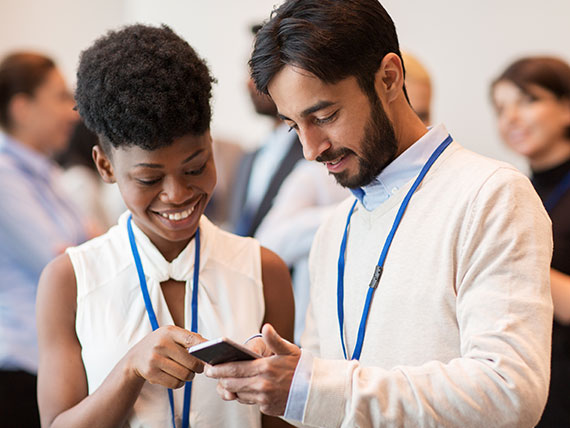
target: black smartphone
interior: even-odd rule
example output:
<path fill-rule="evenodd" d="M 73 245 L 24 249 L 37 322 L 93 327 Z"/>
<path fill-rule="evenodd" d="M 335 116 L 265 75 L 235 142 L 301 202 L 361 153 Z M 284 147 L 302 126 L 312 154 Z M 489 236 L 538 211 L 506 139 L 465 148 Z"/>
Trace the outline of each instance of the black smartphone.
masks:
<path fill-rule="evenodd" d="M 188 348 L 188 352 L 195 357 L 211 365 L 214 365 L 227 362 L 251 360 L 262 357 L 261 356 L 251 351 L 245 347 L 227 338 L 224 337 L 216 339 L 210 340 Z"/>

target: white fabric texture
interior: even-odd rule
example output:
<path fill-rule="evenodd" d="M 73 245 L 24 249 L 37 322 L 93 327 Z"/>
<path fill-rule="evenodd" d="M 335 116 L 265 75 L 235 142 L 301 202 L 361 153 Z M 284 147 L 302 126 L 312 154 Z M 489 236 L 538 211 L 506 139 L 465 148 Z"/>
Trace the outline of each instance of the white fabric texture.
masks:
<path fill-rule="evenodd" d="M 547 215 L 528 179 L 509 165 L 481 157 L 453 142 L 435 163 L 411 199 L 386 259 L 383 275 L 372 302 L 360 361 L 344 361 L 340 339 L 337 312 L 337 263 L 340 244 L 348 212 L 353 200 L 343 202 L 317 233 L 310 257 L 311 279 L 311 302 L 303 344 L 314 353 L 310 387 L 302 423 L 310 426 L 343 427 L 532 427 L 538 421 L 546 401 L 549 379 L 552 308 L 549 283 L 549 267 L 552 249 L 551 225 Z M 368 212 L 358 203 L 352 218 L 347 241 L 344 301 L 344 335 L 348 354 L 352 355 L 368 285 L 383 245 L 401 202 L 411 186 L 411 181 L 377 208 Z"/>
<path fill-rule="evenodd" d="M 152 331 L 143 300 L 126 229 L 127 212 L 120 217 L 119 223 L 102 236 L 77 247 L 68 250 L 77 278 L 77 301 L 76 332 L 82 347 L 82 356 L 87 376 L 90 393 L 94 392 L 112 369 L 130 348 Z M 204 216 L 200 220 L 200 267 L 198 297 L 198 333 L 209 339 L 225 336 L 240 342 L 259 331 L 264 317 L 264 302 L 261 269 L 260 247 L 257 241 L 232 235 L 219 229 Z M 191 303 L 195 244 L 193 239 L 176 259 L 168 263 L 148 238 L 133 222 L 133 230 L 145 273 L 150 297 L 160 326 L 174 324 L 159 283 L 170 278 L 186 282 L 185 303 L 185 328 L 190 330 L 192 312 Z M 216 381 L 197 374 L 193 382 L 190 418 L 190 425 L 200 427 L 260 427 L 260 414 L 257 407 L 240 405 L 236 402 L 225 402 L 216 393 Z M 166 388 L 145 382 L 126 427 L 170 427 L 171 414 Z M 182 415 L 184 387 L 174 391 L 176 422 L 179 427 Z"/>
<path fill-rule="evenodd" d="M 415 180 L 425 164 L 437 148 L 450 135 L 443 124 L 439 124 L 431 129 L 383 169 L 379 175 L 369 184 L 360 188 L 350 190 L 366 210 L 371 211 L 377 208 L 411 180 Z M 309 382 L 312 369 L 312 359 L 309 352 L 302 353 L 302 355 L 296 370 L 294 379 L 291 386 L 286 411 L 284 417 L 296 421 L 301 421 L 304 411 L 309 388 Z M 313 347 L 305 342 L 305 346 Z M 307 373 L 299 373 L 305 369 Z"/>

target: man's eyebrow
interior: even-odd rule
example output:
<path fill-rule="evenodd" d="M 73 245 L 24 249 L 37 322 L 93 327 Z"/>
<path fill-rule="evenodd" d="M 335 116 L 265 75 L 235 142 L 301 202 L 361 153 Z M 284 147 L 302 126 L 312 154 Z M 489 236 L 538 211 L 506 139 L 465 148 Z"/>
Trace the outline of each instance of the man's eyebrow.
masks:
<path fill-rule="evenodd" d="M 302 111 L 300 115 L 303 119 L 311 114 L 335 104 L 334 102 L 330 101 L 320 101 L 315 104 Z M 291 120 L 291 119 L 279 113 L 276 115 L 282 120 Z"/>
<path fill-rule="evenodd" d="M 285 121 L 290 120 L 288 121 L 292 120 L 286 116 L 283 115 L 279 113 L 277 113 L 277 116 L 280 120 Z"/>
<path fill-rule="evenodd" d="M 143 167 L 159 169 L 164 167 L 165 166 L 161 164 L 147 163 L 139 163 L 134 166 L 136 167 Z M 200 154 L 204 151 L 204 149 L 200 149 L 192 154 L 180 163 L 184 164 L 189 162 Z"/>
<path fill-rule="evenodd" d="M 319 101 L 319 102 L 301 112 L 301 117 L 304 118 L 309 115 L 318 111 L 326 108 L 336 103 L 329 101 Z"/>

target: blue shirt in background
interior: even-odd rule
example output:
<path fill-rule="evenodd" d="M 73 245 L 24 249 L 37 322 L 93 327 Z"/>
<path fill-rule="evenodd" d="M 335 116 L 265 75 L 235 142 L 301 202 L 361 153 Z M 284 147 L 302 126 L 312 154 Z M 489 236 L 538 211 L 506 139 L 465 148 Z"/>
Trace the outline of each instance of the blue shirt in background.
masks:
<path fill-rule="evenodd" d="M 38 355 L 35 320 L 35 302 L 37 286 L 40 274 L 45 265 L 63 251 L 67 246 L 76 245 L 86 240 L 87 236 L 81 218 L 63 191 L 59 190 L 57 180 L 60 173 L 59 167 L 47 157 L 30 149 L 0 132 L 0 339 L 0 370 L 23 370 L 33 373 L 37 373 Z"/>

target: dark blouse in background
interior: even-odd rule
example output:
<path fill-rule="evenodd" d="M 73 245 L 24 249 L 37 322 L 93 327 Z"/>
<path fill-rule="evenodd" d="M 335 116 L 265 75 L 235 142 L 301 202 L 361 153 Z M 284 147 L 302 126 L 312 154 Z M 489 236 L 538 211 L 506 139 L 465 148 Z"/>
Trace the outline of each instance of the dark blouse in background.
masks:
<path fill-rule="evenodd" d="M 570 326 L 562 325 L 555 320 L 553 324 L 552 351 L 552 364 L 550 390 L 548 401 L 543 415 L 537 427 L 570 427 Z M 570 276 L 570 191 L 567 191 L 550 212 L 553 228 L 554 251 L 551 267 Z M 570 159 L 564 163 L 547 171 L 533 173 L 533 185 L 543 202 L 548 199 L 549 195 L 570 171 Z"/>

